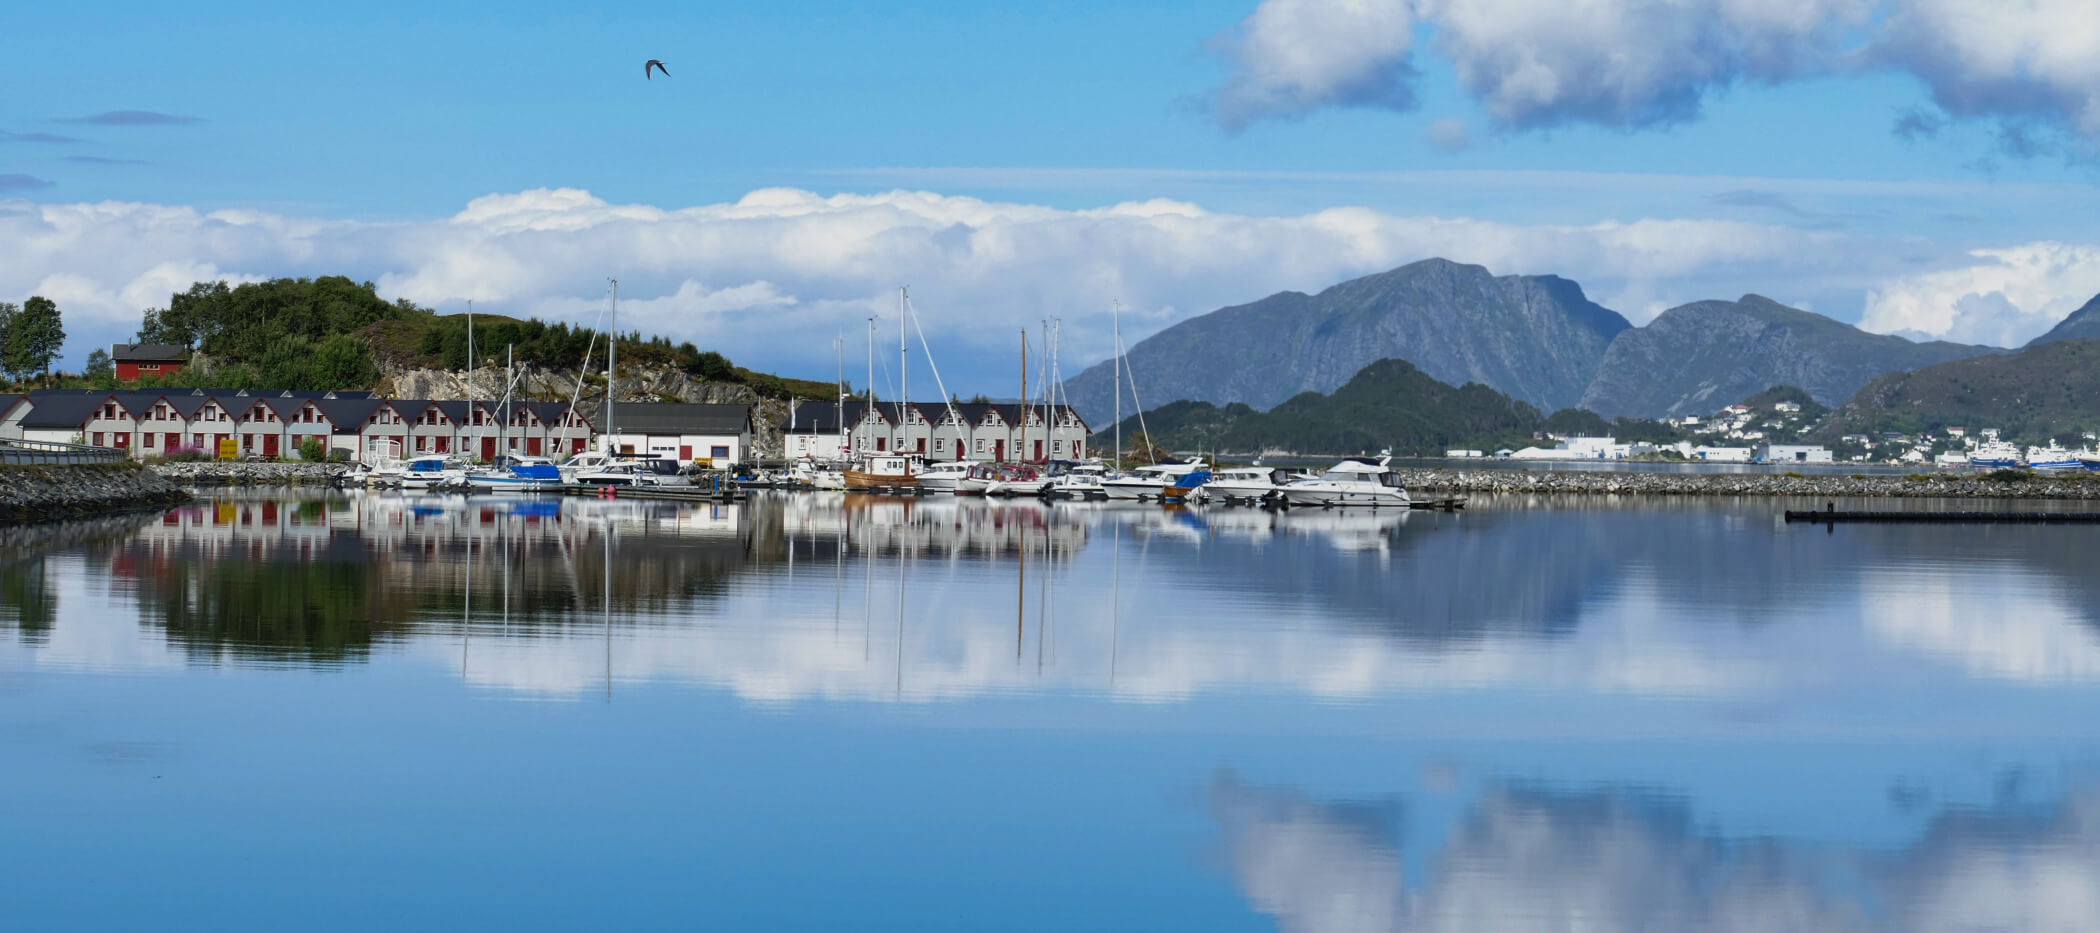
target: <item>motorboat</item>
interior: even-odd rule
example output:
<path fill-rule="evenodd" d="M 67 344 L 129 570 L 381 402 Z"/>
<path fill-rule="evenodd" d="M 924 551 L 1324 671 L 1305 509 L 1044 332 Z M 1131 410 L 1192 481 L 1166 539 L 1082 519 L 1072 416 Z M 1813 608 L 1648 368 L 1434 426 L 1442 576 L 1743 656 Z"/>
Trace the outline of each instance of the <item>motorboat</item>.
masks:
<path fill-rule="evenodd" d="M 956 492 L 960 482 L 969 476 L 976 463 L 968 460 L 944 461 L 929 464 L 917 474 L 918 485 L 925 489 L 942 492 Z"/>
<path fill-rule="evenodd" d="M 1287 503 L 1293 506 L 1410 508 L 1412 501 L 1399 476 L 1386 467 L 1390 457 L 1352 458 L 1343 460 L 1317 477 L 1291 482 L 1280 492 Z"/>
<path fill-rule="evenodd" d="M 849 469 L 843 472 L 847 489 L 864 489 L 884 487 L 917 486 L 920 469 L 916 457 L 909 456 L 889 455 L 868 457 L 860 465 L 860 469 Z"/>
<path fill-rule="evenodd" d="M 984 495 L 1005 497 L 1020 496 L 1041 496 L 1047 486 L 1049 481 L 1031 468 L 1018 466 L 1004 469 L 1000 478 L 990 483 L 984 491 Z"/>
<path fill-rule="evenodd" d="M 1106 493 L 1103 484 L 1108 475 L 1105 467 L 1098 463 L 1078 464 L 1065 471 L 1052 477 L 1043 492 L 1047 497 L 1081 499 L 1106 498 Z"/>
<path fill-rule="evenodd" d="M 580 485 L 599 486 L 691 486 L 690 478 L 683 474 L 675 460 L 659 458 L 616 461 L 594 470 L 575 474 L 575 482 Z"/>
<path fill-rule="evenodd" d="M 1203 497 L 1209 501 L 1234 502 L 1265 502 L 1270 500 L 1287 484 L 1298 479 L 1310 478 L 1304 475 L 1294 475 L 1283 469 L 1255 467 L 1244 467 L 1214 471 L 1209 481 L 1203 488 Z"/>
<path fill-rule="evenodd" d="M 526 493 L 559 491 L 565 482 L 558 468 L 552 461 L 542 457 L 513 457 L 509 462 L 491 469 L 470 471 L 461 482 L 467 488 L 483 488 L 496 492 L 513 492 Z"/>
<path fill-rule="evenodd" d="M 575 483 L 579 474 L 601 470 L 615 461 L 613 455 L 603 451 L 587 451 L 576 454 L 557 466 L 565 482 Z"/>
<path fill-rule="evenodd" d="M 1002 476 L 1000 469 L 989 464 L 975 464 L 962 479 L 958 480 L 955 491 L 958 496 L 978 496 L 985 495 L 992 484 L 1001 480 Z"/>
<path fill-rule="evenodd" d="M 431 454 L 414 457 L 404 462 L 400 483 L 403 489 L 429 489 L 460 484 L 467 474 L 466 466 L 457 458 L 444 454 Z"/>
<path fill-rule="evenodd" d="M 1102 485 L 1107 497 L 1112 500 L 1135 500 L 1159 497 L 1164 489 L 1173 483 L 1176 477 L 1202 469 L 1202 465 L 1198 463 L 1165 463 L 1137 467 L 1129 474 L 1104 480 Z"/>
<path fill-rule="evenodd" d="M 1201 490 L 1212 478 L 1214 474 L 1208 471 L 1199 470 L 1179 475 L 1173 483 L 1161 491 L 1160 500 L 1164 503 L 1189 502 L 1201 495 Z"/>

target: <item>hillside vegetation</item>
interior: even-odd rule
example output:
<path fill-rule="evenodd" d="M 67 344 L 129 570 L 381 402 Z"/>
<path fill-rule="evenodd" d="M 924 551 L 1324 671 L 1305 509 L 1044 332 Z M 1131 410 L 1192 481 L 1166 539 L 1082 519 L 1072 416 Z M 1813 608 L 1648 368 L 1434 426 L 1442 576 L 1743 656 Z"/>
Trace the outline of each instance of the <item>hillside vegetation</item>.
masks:
<path fill-rule="evenodd" d="M 200 282 L 172 296 L 167 308 L 147 310 L 137 340 L 188 347 L 213 363 L 210 373 L 185 370 L 169 378 L 169 383 L 321 390 L 372 387 L 380 378 L 382 368 L 432 368 L 458 370 L 501 364 L 508 346 L 519 362 L 551 369 L 577 369 L 590 351 L 593 367 L 603 366 L 607 340 L 593 329 L 497 315 L 475 314 L 473 322 L 475 359 L 469 359 L 466 314 L 441 315 L 403 300 L 388 303 L 377 295 L 374 284 L 331 275 L 318 278 L 287 278 L 230 286 L 224 282 Z M 748 385 L 766 397 L 830 397 L 836 390 L 829 384 L 787 379 L 738 367 L 720 353 L 631 331 L 619 337 L 618 354 L 623 365 L 675 369 L 710 381 Z"/>
<path fill-rule="evenodd" d="M 1891 373 L 1872 381 L 1836 410 L 1812 436 L 1821 440 L 1891 431 L 1914 435 L 1950 426 L 2001 429 L 2007 438 L 2035 444 L 2055 437 L 2077 443 L 2081 432 L 2100 431 L 2100 339 L 2074 339 L 2040 344 L 2015 353 L 1955 361 L 1904 373 Z"/>

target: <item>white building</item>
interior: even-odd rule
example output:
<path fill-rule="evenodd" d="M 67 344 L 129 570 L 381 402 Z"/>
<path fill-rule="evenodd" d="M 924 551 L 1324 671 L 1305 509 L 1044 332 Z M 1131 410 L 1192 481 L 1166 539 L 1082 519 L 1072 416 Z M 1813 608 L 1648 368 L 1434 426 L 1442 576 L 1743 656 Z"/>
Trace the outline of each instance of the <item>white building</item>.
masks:
<path fill-rule="evenodd" d="M 1711 462 L 1741 462 L 1746 463 L 1752 460 L 1752 449 L 1747 447 L 1718 447 L 1700 446 L 1693 449 L 1692 454 L 1694 458 Z"/>
<path fill-rule="evenodd" d="M 683 466 L 697 461 L 722 469 L 751 457 L 754 431 L 753 406 L 736 404 L 616 403 L 611 411 L 611 435 L 599 434 L 595 445 L 601 449 L 609 444 L 617 453 L 676 459 Z"/>
<path fill-rule="evenodd" d="M 1757 447 L 1757 460 L 1768 463 L 1834 463 L 1834 457 L 1827 448 L 1821 446 L 1768 444 Z"/>

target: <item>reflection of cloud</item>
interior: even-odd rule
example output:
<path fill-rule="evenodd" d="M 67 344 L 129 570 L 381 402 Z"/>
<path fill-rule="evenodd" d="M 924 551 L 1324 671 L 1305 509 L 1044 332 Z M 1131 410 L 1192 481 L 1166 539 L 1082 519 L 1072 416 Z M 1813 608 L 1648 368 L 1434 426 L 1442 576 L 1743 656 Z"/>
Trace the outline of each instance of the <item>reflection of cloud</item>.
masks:
<path fill-rule="evenodd" d="M 2100 639 L 2086 624 L 2076 605 L 2049 581 L 2025 574 L 1967 575 L 1955 580 L 1940 574 L 1885 572 L 1867 575 L 1861 589 L 1861 610 L 1866 629 L 1894 645 L 1957 662 L 1971 675 L 2026 681 L 2054 681 L 2100 677 Z"/>
<path fill-rule="evenodd" d="M 2100 793 L 2088 791 L 2047 812 L 1949 813 L 1935 821 L 1921 842 L 1893 853 L 1871 853 L 1784 839 L 1739 840 L 1702 830 L 1684 802 L 1623 789 L 1568 793 L 1513 787 L 1492 788 L 1453 830 L 1410 890 L 1401 853 L 1388 838 L 1369 830 L 1356 807 L 1313 802 L 1291 791 L 1248 787 L 1221 776 L 1211 790 L 1211 807 L 1237 880 L 1250 902 L 1294 933 L 1371 930 L 1614 931 L 2079 930 L 2100 914 Z"/>

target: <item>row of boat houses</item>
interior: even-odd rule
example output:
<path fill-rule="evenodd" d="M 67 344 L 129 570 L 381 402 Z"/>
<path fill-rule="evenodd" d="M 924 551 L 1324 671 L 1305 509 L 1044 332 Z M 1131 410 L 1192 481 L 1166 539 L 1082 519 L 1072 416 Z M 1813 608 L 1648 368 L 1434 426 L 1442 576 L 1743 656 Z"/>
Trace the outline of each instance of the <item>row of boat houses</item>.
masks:
<path fill-rule="evenodd" d="M 490 462 L 500 454 L 560 457 L 609 443 L 624 452 L 677 458 L 686 463 L 705 458 L 727 465 L 749 455 L 755 431 L 751 405 L 618 405 L 615 437 L 601 438 L 591 418 L 564 402 L 509 402 L 387 399 L 367 391 L 314 392 L 286 390 L 195 389 L 120 391 L 51 389 L 0 397 L 0 438 L 115 448 L 139 459 L 192 453 L 231 457 L 294 458 L 308 439 L 318 439 L 331 454 L 354 460 L 442 453 Z"/>
<path fill-rule="evenodd" d="M 930 460 L 1030 461 L 1086 458 L 1089 427 L 1071 406 L 1024 406 L 1012 403 L 968 402 L 852 402 L 799 402 L 779 425 L 783 435 L 783 455 L 790 459 L 842 460 L 859 456 L 889 454 L 918 454 Z"/>

